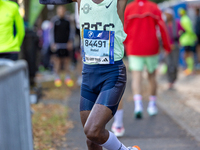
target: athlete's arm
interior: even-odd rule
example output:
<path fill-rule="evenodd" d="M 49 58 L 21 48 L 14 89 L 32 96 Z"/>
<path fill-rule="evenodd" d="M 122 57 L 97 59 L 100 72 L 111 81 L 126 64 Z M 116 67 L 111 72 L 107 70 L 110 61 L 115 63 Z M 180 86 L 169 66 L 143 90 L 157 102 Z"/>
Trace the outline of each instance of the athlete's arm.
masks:
<path fill-rule="evenodd" d="M 118 0 L 117 6 L 119 18 L 120 18 L 123 24 L 124 24 L 124 13 L 127 2 L 127 0 Z"/>
<path fill-rule="evenodd" d="M 78 14 L 80 9 L 80 4 L 81 0 L 72 0 L 73 2 L 77 2 L 78 4 Z"/>

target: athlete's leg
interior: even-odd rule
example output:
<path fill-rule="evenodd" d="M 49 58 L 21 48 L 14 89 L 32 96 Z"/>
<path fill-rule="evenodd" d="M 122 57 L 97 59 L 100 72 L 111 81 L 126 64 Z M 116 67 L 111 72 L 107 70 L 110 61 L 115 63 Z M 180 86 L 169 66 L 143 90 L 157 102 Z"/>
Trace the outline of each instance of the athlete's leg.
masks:
<path fill-rule="evenodd" d="M 102 147 L 88 139 L 87 138 L 86 144 L 87 142 L 88 150 L 92 150 L 90 149 L 92 148 L 96 150 L 102 150 Z M 81 120 L 83 127 L 84 127 L 88 117 L 90 113 L 90 111 L 81 111 L 80 114 Z"/>
<path fill-rule="evenodd" d="M 92 110 L 89 115 L 84 127 L 84 131 L 86 135 L 89 140 L 94 142 L 109 150 L 117 150 L 121 148 L 121 150 L 127 150 L 127 148 L 118 140 L 114 134 L 105 129 L 106 124 L 107 124 L 112 117 L 113 117 L 111 109 L 103 105 L 99 104 L 95 104 Z M 89 150 L 96 150 L 93 146 L 95 145 L 90 145 Z"/>
<path fill-rule="evenodd" d="M 81 91 L 80 108 L 80 114 L 81 120 L 83 127 L 84 127 L 90 113 L 95 103 L 98 96 L 98 94 L 94 93 L 93 90 L 90 89 L 89 85 L 91 80 L 89 80 L 89 72 L 87 72 L 84 68 L 82 74 L 82 79 L 83 81 L 81 87 Z M 87 141 L 88 150 L 91 150 L 92 148 L 98 150 L 102 150 L 102 147 L 88 139 L 87 139 L 86 143 Z"/>
<path fill-rule="evenodd" d="M 123 126 L 123 99 L 121 99 L 121 100 L 118 107 L 116 114 L 114 115 L 114 119 L 113 126 L 117 127 L 118 128 L 124 127 Z"/>
<path fill-rule="evenodd" d="M 152 72 L 154 73 L 148 73 L 148 77 L 150 88 L 150 93 L 149 102 L 147 110 L 150 116 L 156 115 L 158 110 L 157 109 L 156 102 L 157 86 L 156 75 L 156 71 Z"/>
<path fill-rule="evenodd" d="M 157 89 L 156 72 L 156 71 L 158 64 L 158 55 L 154 56 L 151 56 L 146 58 L 146 62 L 148 73 L 148 78 L 150 89 L 150 93 L 149 102 L 147 110 L 150 116 L 156 115 L 157 113 L 156 99 Z"/>
<path fill-rule="evenodd" d="M 55 74 L 59 74 L 61 63 L 61 59 L 57 56 L 53 55 L 55 56 L 52 56 L 52 58 L 54 65 L 54 72 Z"/>
<path fill-rule="evenodd" d="M 87 142 L 88 150 L 102 150 L 102 147 L 99 145 L 106 143 L 109 138 L 109 133 L 105 128 L 105 126 L 109 120 L 113 117 L 112 112 L 109 108 L 103 105 L 99 104 L 95 104 L 91 112 L 89 111 L 81 111 L 80 113 L 81 119 L 87 139 Z M 113 140 L 113 138 L 111 139 L 113 143 L 111 144 L 116 144 L 112 146 L 112 150 L 118 149 L 119 149 L 120 146 L 124 146 L 123 147 L 125 146 L 121 144 L 115 136 Z"/>
<path fill-rule="evenodd" d="M 156 71 L 152 72 L 154 73 L 148 73 L 148 77 L 150 88 L 150 95 L 156 95 L 157 91 L 157 86 L 156 75 Z"/>
<path fill-rule="evenodd" d="M 85 123 L 84 127 L 84 131 L 88 139 L 93 142 L 90 142 L 88 140 L 88 146 L 89 150 L 95 150 L 95 147 L 97 147 L 100 149 L 101 147 L 93 143 L 94 142 L 97 143 L 98 145 L 101 144 L 105 143 L 108 139 L 109 135 L 108 131 L 105 128 L 105 126 L 112 117 L 112 111 L 107 107 L 99 104 L 95 104 L 92 110 Z M 82 113 L 81 115 L 82 117 L 83 118 L 85 114 Z"/>
<path fill-rule="evenodd" d="M 63 57 L 64 68 L 66 75 L 69 75 L 70 73 L 70 61 L 71 61 L 70 57 Z"/>
<path fill-rule="evenodd" d="M 137 94 L 141 95 L 141 90 L 142 76 L 142 71 L 132 71 L 132 93 L 133 91 L 134 95 L 139 95 Z"/>
<path fill-rule="evenodd" d="M 61 62 L 61 58 L 55 55 L 53 55 L 52 58 L 53 63 L 54 67 L 54 75 L 55 81 L 54 82 L 55 86 L 60 87 L 62 85 L 62 81 L 60 80 L 59 71 L 60 73 Z"/>
<path fill-rule="evenodd" d="M 68 56 L 67 56 L 63 58 L 64 67 L 66 75 L 65 76 L 65 84 L 70 87 L 72 87 L 74 84 L 73 80 L 71 78 L 70 66 L 71 58 Z"/>
<path fill-rule="evenodd" d="M 135 106 L 134 112 L 135 116 L 135 118 L 142 118 L 142 114 L 143 110 L 142 101 L 141 89 L 142 83 L 142 71 L 132 71 L 132 91 L 134 95 L 133 97 Z"/>
<path fill-rule="evenodd" d="M 112 128 L 111 129 L 114 134 L 118 137 L 122 137 L 124 135 L 125 131 L 123 124 L 123 100 L 122 98 L 119 104 L 118 109 L 115 115 L 114 116 L 114 121 L 112 125 Z"/>
<path fill-rule="evenodd" d="M 114 116 L 114 120 L 113 125 L 116 127 L 122 127 L 123 125 L 123 99 L 121 99 L 121 100 L 118 107 L 116 114 Z"/>
<path fill-rule="evenodd" d="M 132 72 L 132 88 L 133 98 L 135 105 L 134 113 L 136 118 L 141 118 L 142 116 L 142 110 L 143 112 L 142 104 L 141 87 L 142 76 L 142 72 L 144 67 L 144 63 L 145 61 L 144 57 L 133 56 L 129 56 L 128 58 L 129 62 L 129 67 Z"/>
<path fill-rule="evenodd" d="M 194 65 L 194 60 L 193 55 L 194 57 L 192 50 L 191 49 L 192 47 L 191 46 L 187 46 L 186 48 L 185 46 L 185 52 L 184 56 L 187 67 L 187 69 L 183 72 L 187 75 L 190 75 L 192 73 Z"/>

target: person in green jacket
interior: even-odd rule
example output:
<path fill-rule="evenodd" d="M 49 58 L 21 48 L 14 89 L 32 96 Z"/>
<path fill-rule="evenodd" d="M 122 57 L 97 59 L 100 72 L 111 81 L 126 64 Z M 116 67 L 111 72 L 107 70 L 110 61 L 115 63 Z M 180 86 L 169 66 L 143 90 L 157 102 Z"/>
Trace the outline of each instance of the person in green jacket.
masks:
<path fill-rule="evenodd" d="M 21 44 L 22 44 L 25 33 L 23 18 L 21 16 L 19 12 L 19 8 L 17 4 L 15 2 L 7 1 L 0 0 L 0 17 L 1 15 L 0 24 L 0 58 L 5 58 L 13 60 L 17 60 L 18 58 L 18 52 L 19 54 Z"/>
<path fill-rule="evenodd" d="M 180 22 L 181 25 L 184 30 L 181 35 L 179 39 L 180 45 L 184 47 L 185 51 L 185 56 L 184 56 L 186 64 L 187 64 L 187 69 L 183 72 L 187 75 L 190 75 L 192 73 L 194 66 L 194 59 L 193 55 L 194 53 L 194 49 L 195 43 L 197 39 L 196 35 L 193 30 L 192 24 L 190 19 L 187 15 L 185 9 L 181 8 L 179 8 L 178 12 L 181 17 Z"/>

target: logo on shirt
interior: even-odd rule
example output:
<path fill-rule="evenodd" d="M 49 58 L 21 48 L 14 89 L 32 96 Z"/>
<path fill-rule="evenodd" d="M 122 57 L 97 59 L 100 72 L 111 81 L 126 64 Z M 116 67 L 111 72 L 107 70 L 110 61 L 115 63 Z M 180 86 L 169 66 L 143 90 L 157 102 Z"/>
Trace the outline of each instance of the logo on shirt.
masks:
<path fill-rule="evenodd" d="M 101 38 L 101 37 L 103 33 L 99 33 L 97 37 Z"/>
<path fill-rule="evenodd" d="M 94 37 L 94 33 L 91 31 L 88 32 L 88 37 L 92 39 Z"/>
<path fill-rule="evenodd" d="M 105 6 L 107 9 L 109 8 L 113 1 L 111 1 L 111 3 L 109 5 Z"/>
<path fill-rule="evenodd" d="M 108 60 L 109 59 L 105 58 L 101 61 L 104 62 L 108 62 Z"/>
<path fill-rule="evenodd" d="M 92 9 L 88 3 L 87 3 L 83 6 L 84 7 L 80 9 L 84 11 L 83 12 L 86 14 L 90 12 L 89 11 Z"/>

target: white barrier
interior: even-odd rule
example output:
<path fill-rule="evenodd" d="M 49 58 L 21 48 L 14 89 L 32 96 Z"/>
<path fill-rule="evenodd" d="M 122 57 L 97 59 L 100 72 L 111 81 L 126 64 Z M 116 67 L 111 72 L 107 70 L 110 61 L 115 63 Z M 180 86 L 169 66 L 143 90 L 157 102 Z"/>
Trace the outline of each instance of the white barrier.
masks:
<path fill-rule="evenodd" d="M 2 60 L 0 58 L 0 150 L 33 150 L 33 140 L 31 120 L 31 115 L 29 95 L 29 81 L 28 76 L 27 63 L 22 60 L 14 62 Z"/>

